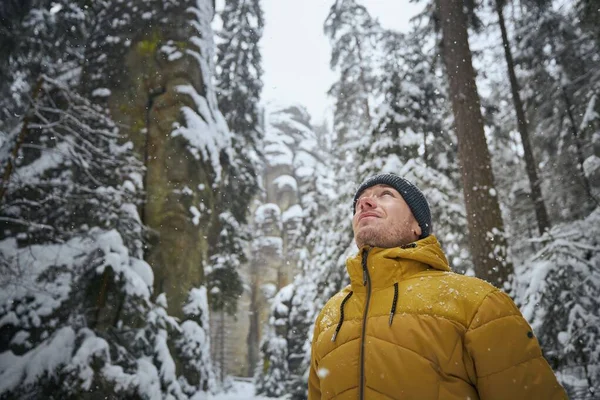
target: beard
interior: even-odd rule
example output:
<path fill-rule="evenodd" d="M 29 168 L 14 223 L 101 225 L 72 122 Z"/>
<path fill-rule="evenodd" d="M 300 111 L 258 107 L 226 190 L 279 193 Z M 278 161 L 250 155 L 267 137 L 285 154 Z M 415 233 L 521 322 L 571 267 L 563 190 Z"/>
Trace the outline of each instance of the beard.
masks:
<path fill-rule="evenodd" d="M 356 245 L 360 248 L 365 245 L 382 248 L 390 248 L 402 246 L 413 242 L 417 240 L 418 236 L 413 232 L 408 224 L 401 224 L 400 226 L 386 227 L 382 227 L 374 225 L 366 226 L 359 229 L 355 234 L 355 239 Z"/>

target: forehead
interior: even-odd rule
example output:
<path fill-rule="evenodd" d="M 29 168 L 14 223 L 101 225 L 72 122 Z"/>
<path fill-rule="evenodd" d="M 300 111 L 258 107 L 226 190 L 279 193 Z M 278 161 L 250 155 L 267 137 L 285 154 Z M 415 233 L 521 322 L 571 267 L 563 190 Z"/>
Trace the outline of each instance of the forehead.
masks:
<path fill-rule="evenodd" d="M 377 193 L 385 189 L 385 190 L 389 190 L 396 194 L 400 195 L 398 191 L 392 187 L 388 185 L 382 184 L 377 184 L 366 189 L 360 194 L 359 198 L 368 195 L 372 193 Z"/>

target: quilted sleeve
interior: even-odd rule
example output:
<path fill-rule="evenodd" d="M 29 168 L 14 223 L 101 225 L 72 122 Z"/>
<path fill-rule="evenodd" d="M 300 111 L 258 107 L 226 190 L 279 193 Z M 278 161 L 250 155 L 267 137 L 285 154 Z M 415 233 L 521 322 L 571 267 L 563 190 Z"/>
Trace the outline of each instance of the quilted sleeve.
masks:
<path fill-rule="evenodd" d="M 308 400 L 321 400 L 320 381 L 317 372 L 318 368 L 317 364 L 316 343 L 319 333 L 319 329 L 320 315 L 316 322 L 312 340 L 311 351 L 310 368 L 308 382 Z"/>
<path fill-rule="evenodd" d="M 465 335 L 465 350 L 468 354 L 464 358 L 472 360 L 475 377 L 475 384 L 480 396 L 481 400 L 520 399 L 568 399 L 564 390 L 558 382 L 552 370 L 542 354 L 540 346 L 529 325 L 511 299 L 503 292 L 496 290 L 488 294 L 479 307 Z"/>

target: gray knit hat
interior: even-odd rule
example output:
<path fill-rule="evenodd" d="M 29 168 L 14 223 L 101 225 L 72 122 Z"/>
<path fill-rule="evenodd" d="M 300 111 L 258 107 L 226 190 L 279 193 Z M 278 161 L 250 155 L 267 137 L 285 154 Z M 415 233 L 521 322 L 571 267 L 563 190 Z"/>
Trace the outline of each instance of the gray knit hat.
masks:
<path fill-rule="evenodd" d="M 366 179 L 359 187 L 354 197 L 353 206 L 353 213 L 356 213 L 356 203 L 361 193 L 368 188 L 380 184 L 387 185 L 397 190 L 408 205 L 418 223 L 421 228 L 422 232 L 420 239 L 427 237 L 431 232 L 432 223 L 430 209 L 427 201 L 422 192 L 414 185 L 405 179 L 393 174 L 379 174 Z"/>

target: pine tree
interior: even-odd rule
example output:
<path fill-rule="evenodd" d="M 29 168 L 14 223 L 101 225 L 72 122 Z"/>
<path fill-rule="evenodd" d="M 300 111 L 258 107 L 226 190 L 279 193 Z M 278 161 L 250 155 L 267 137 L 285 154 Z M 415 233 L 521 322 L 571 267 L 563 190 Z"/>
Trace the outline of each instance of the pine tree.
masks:
<path fill-rule="evenodd" d="M 562 13 L 553 10 L 552 1 L 537 2 L 524 0 L 521 7 L 522 11 L 516 20 L 515 61 L 527 79 L 522 81 L 524 97 L 531 126 L 535 128 L 532 139 L 540 154 L 540 164 L 544 166 L 546 186 L 553 188 L 547 194 L 551 220 L 563 221 L 585 217 L 598 203 L 592 192 L 592 188 L 583 171 L 583 163 L 594 151 L 591 144 L 593 133 L 590 124 L 594 118 L 580 118 L 585 115 L 592 116 L 586 112 L 598 92 L 600 76 L 592 60 L 598 49 L 598 44 L 591 35 L 585 34 L 580 27 L 573 23 L 576 14 L 567 6 Z"/>
<path fill-rule="evenodd" d="M 262 70 L 259 43 L 262 36 L 263 23 L 263 14 L 259 0 L 234 0 L 225 2 L 225 7 L 220 13 L 223 25 L 218 34 L 220 42 L 217 47 L 217 81 L 219 109 L 224 114 L 229 130 L 235 134 L 232 141 L 233 155 L 222 154 L 229 158 L 223 190 L 223 202 L 227 203 L 238 223 L 245 224 L 248 204 L 258 190 L 257 175 L 259 155 L 263 133 L 261 129 L 259 102 L 262 89 Z"/>
<path fill-rule="evenodd" d="M 256 390 L 257 394 L 262 394 L 269 397 L 278 397 L 290 393 L 287 384 L 289 380 L 288 354 L 289 350 L 288 338 L 290 333 L 289 316 L 293 293 L 293 285 L 288 285 L 281 289 L 273 299 L 271 309 L 269 323 L 270 328 L 267 332 L 261 346 L 261 352 L 263 356 L 261 363 L 262 371 L 257 377 L 256 382 Z"/>
<path fill-rule="evenodd" d="M 131 248 L 139 258 L 142 246 L 140 221 L 135 208 L 139 202 L 140 180 L 142 165 L 133 157 L 127 145 L 118 144 L 118 130 L 113 121 L 104 114 L 103 110 L 62 83 L 45 76 L 38 83 L 37 93 L 22 123 L 15 130 L 14 141 L 8 141 L 3 145 L 12 150 L 2 162 L 4 168 L 2 211 L 6 228 L 0 234 L 0 238 L 19 237 L 24 245 L 68 240 L 73 236 L 88 231 L 90 227 L 117 228 L 131 243 Z"/>
<path fill-rule="evenodd" d="M 516 282 L 517 301 L 522 304 L 523 314 L 531 323 L 544 349 L 544 354 L 572 399 L 589 399 L 596 398 L 600 385 L 600 306 L 599 302 L 600 286 L 600 263 L 598 247 L 600 213 L 597 209 L 584 219 L 555 227 L 536 239 L 543 247 L 527 261 Z"/>
<path fill-rule="evenodd" d="M 239 267 L 247 261 L 245 247 L 249 240 L 249 234 L 247 224 L 247 210 L 258 189 L 257 173 L 258 161 L 257 151 L 262 139 L 258 104 L 262 87 L 262 75 L 261 58 L 258 43 L 262 35 L 263 21 L 262 11 L 258 0 L 226 1 L 225 7 L 219 14 L 223 24 L 222 30 L 218 34 L 220 41 L 217 47 L 217 81 L 219 109 L 225 116 L 228 127 L 233 134 L 231 151 L 223 151 L 220 156 L 224 161 L 224 169 L 220 187 L 217 189 L 219 216 L 213 223 L 213 239 L 210 244 L 209 277 L 211 289 L 211 303 L 214 310 L 219 311 L 224 307 L 228 315 L 234 315 L 237 310 L 237 300 L 242 290 Z"/>
<path fill-rule="evenodd" d="M 8 129 L 16 123 L 27 108 L 30 100 L 34 95 L 36 83 L 44 75 L 73 83 L 78 74 L 74 70 L 81 66 L 86 43 L 89 37 L 86 22 L 93 12 L 94 7 L 87 7 L 84 1 L 61 0 L 57 1 L 39 0 L 29 1 L 7 1 L 0 5 L 0 18 L 2 22 L 0 29 L 0 82 L 3 82 L 0 103 L 0 129 Z"/>
<path fill-rule="evenodd" d="M 336 0 L 332 6 L 325 22 L 325 32 L 332 43 L 332 56 L 330 64 L 332 69 L 339 69 L 340 79 L 332 87 L 329 92 L 335 99 L 336 103 L 334 119 L 334 127 L 337 143 L 341 144 L 354 141 L 357 129 L 367 128 L 372 115 L 369 96 L 374 82 L 373 70 L 370 61 L 372 57 L 379 31 L 379 27 L 376 21 L 371 18 L 366 8 L 358 4 L 353 0 Z"/>
<path fill-rule="evenodd" d="M 422 189 L 429 200 L 435 225 L 433 230 L 444 246 L 451 264 L 455 264 L 458 271 L 465 272 L 473 268 L 467 248 L 466 221 L 463 201 L 457 197 L 457 178 L 455 137 L 443 128 L 445 119 L 450 111 L 446 105 L 445 86 L 442 79 L 436 75 L 436 54 L 423 54 L 424 43 L 420 32 L 414 31 L 407 35 L 386 31 L 383 35 L 383 60 L 377 86 L 380 100 L 376 108 L 374 130 L 365 141 L 368 145 L 358 163 L 360 174 L 371 175 L 383 172 L 395 173 L 408 179 Z"/>
<path fill-rule="evenodd" d="M 207 285 L 210 291 L 210 297 L 211 309 L 215 311 L 224 311 L 229 315 L 234 315 L 237 311 L 237 300 L 243 291 L 242 282 L 238 272 L 242 263 L 248 262 L 244 250 L 245 242 L 248 240 L 242 236 L 247 231 L 241 227 L 231 213 L 224 212 L 219 217 L 222 228 L 215 248 L 205 271 L 207 279 Z"/>

